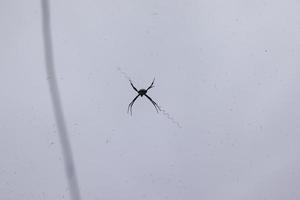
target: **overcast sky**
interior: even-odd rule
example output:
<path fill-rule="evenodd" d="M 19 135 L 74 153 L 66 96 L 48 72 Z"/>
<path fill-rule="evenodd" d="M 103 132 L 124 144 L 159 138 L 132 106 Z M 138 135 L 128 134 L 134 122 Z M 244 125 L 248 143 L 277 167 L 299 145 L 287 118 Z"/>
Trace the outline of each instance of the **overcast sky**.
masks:
<path fill-rule="evenodd" d="M 225 1 L 211 0 L 150 0 L 146 1 L 130 0 L 115 0 L 107 1 L 85 0 L 64 1 L 52 0 L 51 5 L 54 56 L 60 92 L 77 170 L 82 199 L 89 200 L 184 200 L 265 200 L 300 199 L 300 53 L 300 0 L 229 0 Z M 70 199 L 58 135 L 53 112 L 45 67 L 40 1 L 0 0 L 0 199 L 11 200 L 37 200 Z M 127 115 L 127 106 L 137 94 L 118 68 L 128 75 L 138 89 L 148 87 L 155 76 L 155 87 L 149 90 L 149 96 L 160 105 L 180 124 L 180 128 L 162 113 L 157 114 L 152 104 L 144 97 L 138 98 L 133 107 L 133 116 Z"/>

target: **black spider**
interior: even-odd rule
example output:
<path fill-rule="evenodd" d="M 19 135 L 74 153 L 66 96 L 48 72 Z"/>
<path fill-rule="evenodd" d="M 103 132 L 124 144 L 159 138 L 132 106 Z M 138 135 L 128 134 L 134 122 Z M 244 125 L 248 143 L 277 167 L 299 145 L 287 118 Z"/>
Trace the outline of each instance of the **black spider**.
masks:
<path fill-rule="evenodd" d="M 130 83 L 133 88 L 138 94 L 132 101 L 129 105 L 128 107 L 128 111 L 127 112 L 131 111 L 130 112 L 131 116 L 132 114 L 132 107 L 134 103 L 139 96 L 143 97 L 145 95 L 151 102 L 154 106 L 157 112 L 161 110 L 157 103 L 155 102 L 146 94 L 148 90 L 154 87 L 153 85 L 155 80 L 155 77 L 151 84 L 147 89 L 143 89 L 137 90 L 131 81 L 130 79 Z"/>

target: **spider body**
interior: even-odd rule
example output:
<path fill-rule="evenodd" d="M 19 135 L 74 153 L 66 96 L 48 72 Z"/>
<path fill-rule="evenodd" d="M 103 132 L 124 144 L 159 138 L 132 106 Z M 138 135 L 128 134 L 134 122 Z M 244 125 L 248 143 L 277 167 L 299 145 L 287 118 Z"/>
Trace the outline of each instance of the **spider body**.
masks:
<path fill-rule="evenodd" d="M 130 112 L 131 116 L 132 114 L 132 107 L 134 103 L 139 96 L 144 97 L 142 96 L 146 96 L 154 106 L 157 112 L 161 110 L 157 103 L 152 100 L 147 94 L 147 91 L 152 88 L 155 86 L 153 86 L 154 82 L 155 79 L 154 79 L 151 84 L 147 89 L 143 89 L 137 90 L 136 88 L 131 81 L 130 79 L 130 83 L 132 87 L 138 94 L 132 101 L 129 105 L 128 107 L 128 111 L 126 112 Z"/>
<path fill-rule="evenodd" d="M 147 90 L 143 89 L 140 89 L 138 92 L 138 93 L 142 98 L 143 96 L 144 95 L 147 93 Z"/>

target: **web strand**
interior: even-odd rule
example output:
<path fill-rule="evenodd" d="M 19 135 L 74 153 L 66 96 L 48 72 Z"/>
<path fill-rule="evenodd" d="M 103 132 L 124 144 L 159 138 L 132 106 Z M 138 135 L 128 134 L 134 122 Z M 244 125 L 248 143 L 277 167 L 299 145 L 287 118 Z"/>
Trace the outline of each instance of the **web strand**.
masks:
<path fill-rule="evenodd" d="M 179 122 L 172 117 L 165 109 L 160 106 L 159 105 L 160 110 L 163 114 L 165 117 L 166 117 L 179 128 L 183 128 L 182 127 Z"/>
<path fill-rule="evenodd" d="M 119 66 L 117 69 L 127 80 L 131 81 L 131 79 L 127 74 L 127 73 L 123 71 Z"/>

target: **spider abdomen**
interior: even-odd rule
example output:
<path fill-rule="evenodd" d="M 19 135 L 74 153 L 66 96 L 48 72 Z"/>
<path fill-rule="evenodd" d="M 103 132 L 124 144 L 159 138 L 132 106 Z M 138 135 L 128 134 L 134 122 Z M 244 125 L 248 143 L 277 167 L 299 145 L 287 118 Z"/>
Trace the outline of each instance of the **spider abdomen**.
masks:
<path fill-rule="evenodd" d="M 148 91 L 144 89 L 140 89 L 138 92 L 141 96 L 145 95 L 147 92 Z"/>

